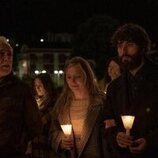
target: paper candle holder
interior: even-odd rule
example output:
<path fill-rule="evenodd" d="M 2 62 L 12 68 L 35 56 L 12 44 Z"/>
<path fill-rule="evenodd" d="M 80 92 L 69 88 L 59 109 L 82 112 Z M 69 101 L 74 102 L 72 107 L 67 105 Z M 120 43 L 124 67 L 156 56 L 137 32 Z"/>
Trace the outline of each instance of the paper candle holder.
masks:
<path fill-rule="evenodd" d="M 61 125 L 61 127 L 63 131 L 66 136 L 70 136 L 72 132 L 72 125 L 70 124 L 63 124 L 65 125 Z"/>
<path fill-rule="evenodd" d="M 130 135 L 130 130 L 132 127 L 134 122 L 135 116 L 129 115 L 122 115 L 121 117 L 124 127 L 126 130 L 126 134 L 129 135 Z"/>

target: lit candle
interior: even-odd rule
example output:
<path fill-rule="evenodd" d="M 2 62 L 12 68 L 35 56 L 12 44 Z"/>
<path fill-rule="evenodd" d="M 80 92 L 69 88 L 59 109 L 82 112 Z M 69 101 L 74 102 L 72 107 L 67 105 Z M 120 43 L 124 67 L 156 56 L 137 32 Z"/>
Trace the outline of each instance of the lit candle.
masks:
<path fill-rule="evenodd" d="M 132 127 L 134 122 L 135 116 L 126 115 L 122 115 L 121 117 L 124 127 L 126 130 L 126 134 L 129 135 L 130 135 L 130 130 Z"/>
<path fill-rule="evenodd" d="M 61 127 L 63 131 L 66 136 L 70 136 L 72 132 L 72 125 L 70 124 L 64 124 L 66 125 L 61 125 Z"/>

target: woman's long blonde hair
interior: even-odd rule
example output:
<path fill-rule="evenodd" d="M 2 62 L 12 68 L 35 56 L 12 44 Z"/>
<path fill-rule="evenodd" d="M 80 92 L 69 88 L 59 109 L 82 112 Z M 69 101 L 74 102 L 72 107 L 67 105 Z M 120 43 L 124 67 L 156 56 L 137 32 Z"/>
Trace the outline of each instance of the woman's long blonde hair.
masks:
<path fill-rule="evenodd" d="M 101 90 L 99 89 L 97 81 L 94 73 L 89 63 L 84 58 L 80 57 L 74 57 L 67 61 L 66 60 L 64 71 L 64 82 L 63 89 L 61 93 L 61 94 L 57 100 L 55 107 L 55 111 L 58 113 L 61 112 L 70 105 L 73 94 L 66 81 L 66 74 L 67 68 L 71 65 L 75 65 L 79 64 L 83 71 L 83 74 L 84 72 L 86 78 L 85 85 L 89 93 L 90 100 L 96 96 L 97 95 L 98 97 L 98 93 L 101 96 L 103 96 L 103 94 Z"/>

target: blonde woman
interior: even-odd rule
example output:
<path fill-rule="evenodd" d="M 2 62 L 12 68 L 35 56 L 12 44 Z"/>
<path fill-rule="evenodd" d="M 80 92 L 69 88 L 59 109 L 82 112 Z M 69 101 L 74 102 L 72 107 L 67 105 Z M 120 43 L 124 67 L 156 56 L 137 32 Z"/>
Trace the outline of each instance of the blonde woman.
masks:
<path fill-rule="evenodd" d="M 106 145 L 103 137 L 102 136 L 104 129 L 104 113 L 103 109 L 105 97 L 104 93 L 99 89 L 96 80 L 95 76 L 88 62 L 84 59 L 80 57 L 75 57 L 66 62 L 65 66 L 65 70 L 64 85 L 63 90 L 55 106 L 54 111 L 52 114 L 53 119 L 51 131 L 51 137 L 52 147 L 55 151 L 58 156 L 65 157 L 86 158 L 100 158 L 107 157 Z M 59 126 L 63 124 L 72 124 L 72 132 L 71 139 L 67 139 Z"/>

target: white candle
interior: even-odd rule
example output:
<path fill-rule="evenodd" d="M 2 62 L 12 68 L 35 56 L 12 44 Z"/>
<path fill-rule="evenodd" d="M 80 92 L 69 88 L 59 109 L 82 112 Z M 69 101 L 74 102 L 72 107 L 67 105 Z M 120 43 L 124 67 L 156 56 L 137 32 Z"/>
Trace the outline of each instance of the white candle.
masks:
<path fill-rule="evenodd" d="M 72 132 L 72 125 L 70 124 L 64 124 L 66 125 L 61 125 L 61 127 L 63 131 L 66 136 L 70 136 Z"/>
<path fill-rule="evenodd" d="M 134 122 L 135 116 L 126 115 L 122 115 L 121 117 L 124 127 L 126 130 L 126 134 L 129 135 L 130 135 L 130 130 L 132 127 Z"/>

